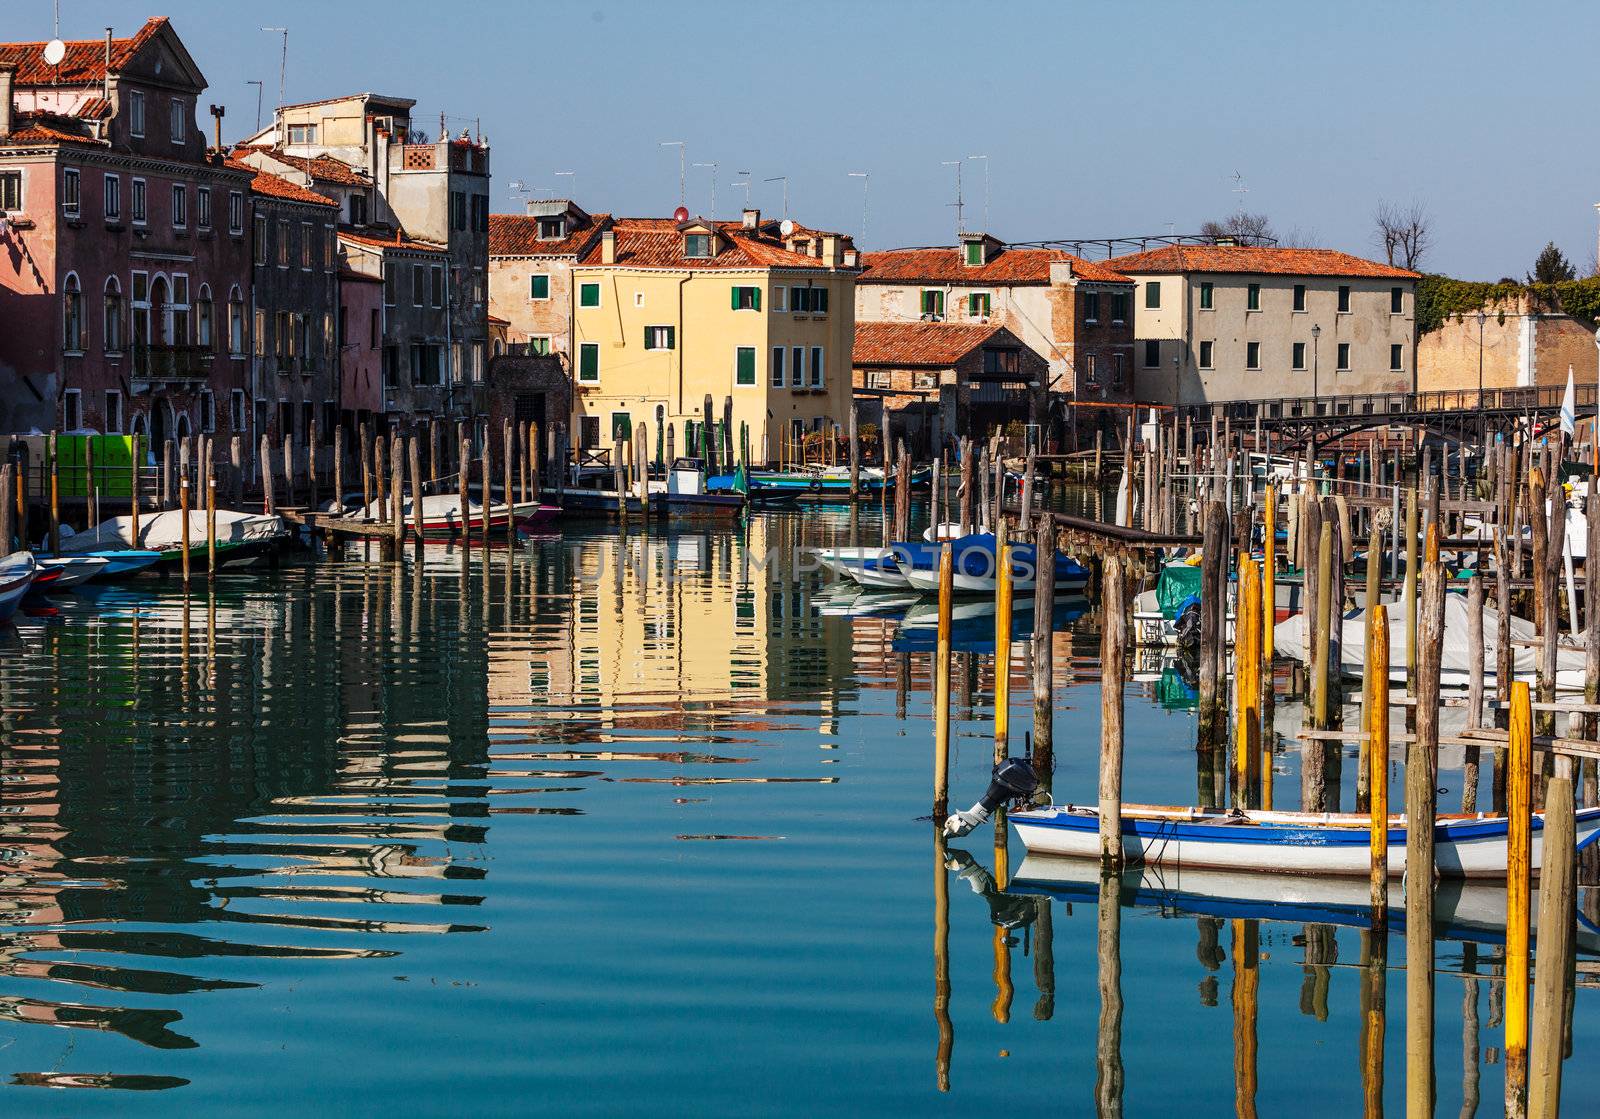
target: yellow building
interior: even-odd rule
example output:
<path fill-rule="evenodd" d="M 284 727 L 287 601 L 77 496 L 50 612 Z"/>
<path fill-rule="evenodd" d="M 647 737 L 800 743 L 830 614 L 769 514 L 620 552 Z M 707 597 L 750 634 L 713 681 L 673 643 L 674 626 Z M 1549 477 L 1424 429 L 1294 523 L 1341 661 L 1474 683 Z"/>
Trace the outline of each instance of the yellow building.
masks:
<path fill-rule="evenodd" d="M 844 429 L 851 401 L 851 365 L 857 259 L 848 237 L 803 229 L 791 222 L 762 224 L 759 211 L 748 210 L 740 223 L 663 219 L 616 219 L 571 269 L 574 392 L 572 430 L 580 447 L 610 447 L 617 436 L 630 437 L 636 424 L 647 425 L 652 459 L 668 426 L 677 454 L 697 450 L 707 395 L 719 424 L 731 402 L 730 442 L 737 449 L 742 430 L 747 433 L 752 460 L 794 459 L 796 443 L 808 433 Z"/>

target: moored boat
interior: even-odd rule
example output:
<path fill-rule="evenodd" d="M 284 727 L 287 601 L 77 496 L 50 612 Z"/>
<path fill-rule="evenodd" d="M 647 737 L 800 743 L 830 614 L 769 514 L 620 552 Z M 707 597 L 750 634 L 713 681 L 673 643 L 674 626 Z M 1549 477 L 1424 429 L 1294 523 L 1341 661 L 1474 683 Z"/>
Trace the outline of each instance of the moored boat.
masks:
<path fill-rule="evenodd" d="M 139 516 L 137 538 L 131 515 L 112 517 L 91 529 L 61 538 L 61 556 L 102 555 L 111 552 L 158 552 L 157 566 L 170 567 L 182 562 L 184 533 L 184 514 L 176 509 Z M 216 552 L 219 566 L 240 566 L 251 563 L 284 544 L 291 537 L 282 517 L 218 509 L 216 513 Z M 207 513 L 203 510 L 188 511 L 188 548 L 191 559 L 205 556 L 207 549 Z"/>
<path fill-rule="evenodd" d="M 53 572 L 55 577 L 42 589 L 52 592 L 70 589 L 101 575 L 110 563 L 105 557 L 95 555 L 40 558 L 37 561 L 42 572 Z"/>
<path fill-rule="evenodd" d="M 995 535 L 981 532 L 949 542 L 953 559 L 952 588 L 959 593 L 994 594 L 998 567 Z M 892 545 L 894 561 L 911 587 L 926 592 L 937 592 L 939 584 L 939 559 L 942 543 L 904 542 Z M 1011 585 L 1014 592 L 1021 593 L 1033 590 L 1036 569 L 1036 550 L 1033 544 L 1015 543 L 1009 546 L 1011 561 Z M 1057 553 L 1054 557 L 1055 588 L 1058 593 L 1081 591 L 1088 583 L 1088 570 L 1070 557 Z"/>
<path fill-rule="evenodd" d="M 0 560 L 0 622 L 10 620 L 24 596 L 28 593 L 36 579 L 39 571 L 38 565 L 32 553 L 24 551 L 15 553 Z"/>

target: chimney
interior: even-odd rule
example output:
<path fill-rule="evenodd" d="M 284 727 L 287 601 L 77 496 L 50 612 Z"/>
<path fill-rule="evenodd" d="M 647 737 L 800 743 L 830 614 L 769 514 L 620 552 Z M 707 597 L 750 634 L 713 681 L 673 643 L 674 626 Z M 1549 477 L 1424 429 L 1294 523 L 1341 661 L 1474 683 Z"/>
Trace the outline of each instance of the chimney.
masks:
<path fill-rule="evenodd" d="M 603 264 L 612 265 L 616 263 L 616 235 L 614 229 L 607 229 L 602 233 L 601 248 L 601 259 Z"/>
<path fill-rule="evenodd" d="M 223 152 L 222 141 L 222 121 L 225 115 L 225 106 L 211 105 L 209 110 L 214 119 L 214 148 L 220 160 Z"/>
<path fill-rule="evenodd" d="M 760 210 L 757 208 L 745 208 L 742 212 L 742 228 L 746 230 L 754 230 L 758 228 L 760 224 Z"/>
<path fill-rule="evenodd" d="M 840 264 L 839 247 L 839 239 L 836 234 L 828 233 L 822 236 L 822 256 L 825 264 L 831 267 L 836 267 Z"/>
<path fill-rule="evenodd" d="M 13 84 L 16 68 L 15 63 L 0 63 L 0 136 L 9 135 L 12 130 L 13 101 L 12 96 Z"/>
<path fill-rule="evenodd" d="M 104 53 L 105 73 L 103 79 L 103 97 L 109 103 L 111 95 L 111 66 L 113 46 L 113 28 L 109 26 L 105 28 L 106 32 Z"/>

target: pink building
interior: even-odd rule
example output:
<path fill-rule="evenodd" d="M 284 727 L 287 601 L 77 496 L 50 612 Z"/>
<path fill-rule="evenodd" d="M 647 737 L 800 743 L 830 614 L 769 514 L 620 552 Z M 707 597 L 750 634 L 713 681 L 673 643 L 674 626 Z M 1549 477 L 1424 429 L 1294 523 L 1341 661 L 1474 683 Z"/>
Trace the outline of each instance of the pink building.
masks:
<path fill-rule="evenodd" d="M 71 430 L 148 433 L 156 440 L 202 431 L 249 436 L 250 173 L 208 146 L 195 116 L 207 82 L 166 19 L 153 19 L 131 37 L 69 42 L 60 61 L 47 61 L 44 43 L 0 43 L 0 431 Z"/>
<path fill-rule="evenodd" d="M 386 409 L 382 376 L 384 282 L 381 278 L 346 268 L 340 274 L 340 337 L 342 364 L 341 400 L 346 419 L 352 430 Z"/>

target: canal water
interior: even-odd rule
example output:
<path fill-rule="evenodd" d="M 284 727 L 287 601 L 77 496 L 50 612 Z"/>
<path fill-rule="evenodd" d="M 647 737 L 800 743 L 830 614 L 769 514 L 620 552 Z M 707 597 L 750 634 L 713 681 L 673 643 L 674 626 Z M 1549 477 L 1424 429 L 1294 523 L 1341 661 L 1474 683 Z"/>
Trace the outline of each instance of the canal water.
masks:
<path fill-rule="evenodd" d="M 141 580 L 32 609 L 0 636 L 0 1078 L 8 1110 L 62 1114 L 612 1114 L 695 1115 L 1091 1113 L 1118 1100 L 1127 1115 L 1359 1114 L 1371 937 L 1348 911 L 1276 910 L 1272 898 L 1219 900 L 1137 873 L 1103 897 L 1095 881 L 1018 884 L 1022 847 L 997 848 L 992 827 L 941 849 L 930 828 L 932 632 L 921 613 L 843 597 L 795 557 L 798 547 L 848 542 L 849 512 L 756 516 L 747 527 L 631 532 L 579 521 L 510 550 L 433 546 L 396 564 L 352 550 L 224 577 L 185 596 L 176 580 Z M 1436 942 L 1438 1114 L 1501 1112 L 1500 934 L 1467 927 Z M 1127 690 L 1127 798 L 1191 804 L 1197 786 L 1192 693 L 1181 671 L 1143 660 Z M 1097 619 L 1087 601 L 1057 610 L 1055 713 L 1058 799 L 1094 798 L 1099 704 Z M 992 616 L 958 626 L 953 799 L 967 805 L 983 790 L 992 757 Z M 1599 1097 L 1600 992 L 1580 954 L 1564 1097 L 1577 1115 Z M 1383 1098 L 1397 1111 L 1404 1096 L 1404 944 L 1389 935 Z M 1273 769 L 1279 808 L 1297 803 L 1298 751 L 1280 741 Z M 1025 642 L 1017 644 L 1012 728 L 1031 727 Z M 1445 759 L 1443 803 L 1460 794 L 1460 772 Z M 879 522 L 866 510 L 856 531 L 876 541 Z M 1355 765 L 1347 758 L 1341 778 L 1351 805 Z"/>

